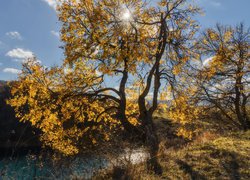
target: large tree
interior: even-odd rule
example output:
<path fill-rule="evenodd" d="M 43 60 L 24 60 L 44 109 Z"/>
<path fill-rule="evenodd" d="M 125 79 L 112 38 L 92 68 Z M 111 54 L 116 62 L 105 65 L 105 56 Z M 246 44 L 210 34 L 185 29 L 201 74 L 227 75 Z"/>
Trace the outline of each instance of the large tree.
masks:
<path fill-rule="evenodd" d="M 81 130 L 89 126 L 84 121 L 91 121 L 99 123 L 97 119 L 108 119 L 109 125 L 121 124 L 122 128 L 131 135 L 136 136 L 143 140 L 149 148 L 151 157 L 150 164 L 155 172 L 160 173 L 161 171 L 157 161 L 158 141 L 153 121 L 153 114 L 157 108 L 159 96 L 161 90 L 161 83 L 167 83 L 180 70 L 180 66 L 192 57 L 193 39 L 198 26 L 191 17 L 200 10 L 187 2 L 187 0 L 163 0 L 155 4 L 140 0 L 64 0 L 58 9 L 59 19 L 62 23 L 61 39 L 64 43 L 63 47 L 65 54 L 65 58 L 63 67 L 45 70 L 35 63 L 26 64 L 23 72 L 13 91 L 14 99 L 10 101 L 19 113 L 25 114 L 26 120 L 39 122 L 43 124 L 46 120 L 53 120 L 59 129 L 44 130 L 44 137 L 56 147 L 61 146 L 62 137 L 70 137 L 66 144 L 72 141 L 72 137 L 84 134 Z M 36 99 L 46 99 L 45 103 L 51 104 L 49 115 L 34 116 L 36 111 L 46 111 L 38 109 Z M 119 77 L 118 88 L 114 88 L 114 85 L 106 80 Z M 74 119 L 69 129 L 59 123 L 70 119 Z M 29 111 L 20 111 L 26 103 L 28 103 Z M 152 92 L 152 97 L 148 105 L 147 98 Z M 75 122 L 83 122 L 83 128 Z M 37 126 L 43 130 L 48 126 Z M 69 146 L 73 148 L 73 152 L 78 152 L 73 146 Z M 24 98 L 16 98 L 20 95 Z M 72 134 L 73 126 L 75 132 Z M 56 148 L 61 150 L 64 148 Z"/>
<path fill-rule="evenodd" d="M 238 127 L 245 130 L 250 128 L 249 110 L 248 110 L 250 95 L 250 58 L 249 53 L 250 37 L 250 33 L 249 29 L 246 29 L 242 23 L 236 27 L 218 25 L 214 28 L 207 29 L 203 34 L 200 46 L 201 53 L 206 57 L 208 57 L 199 71 L 198 75 L 199 79 L 198 81 L 201 89 L 200 96 L 204 103 L 211 108 L 215 108 L 228 120 Z"/>

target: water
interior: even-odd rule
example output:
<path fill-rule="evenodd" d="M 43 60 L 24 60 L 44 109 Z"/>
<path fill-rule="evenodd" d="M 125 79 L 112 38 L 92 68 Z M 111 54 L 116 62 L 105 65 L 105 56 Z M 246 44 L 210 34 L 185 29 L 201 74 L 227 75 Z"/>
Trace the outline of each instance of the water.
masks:
<path fill-rule="evenodd" d="M 35 155 L 27 155 L 29 156 L 17 157 L 15 159 L 7 158 L 3 159 L 0 163 L 0 171 L 2 179 L 20 179 L 31 180 L 36 178 L 39 179 L 68 179 L 77 178 L 81 177 L 85 179 L 90 179 L 97 171 L 106 167 L 108 163 L 104 158 L 96 157 L 85 157 L 67 158 L 63 159 L 56 163 L 52 160 L 47 158 L 42 160 Z"/>
<path fill-rule="evenodd" d="M 125 152 L 119 155 L 115 158 L 107 159 L 106 157 L 90 155 L 80 156 L 76 157 L 64 158 L 58 161 L 53 161 L 50 156 L 41 158 L 37 155 L 30 155 L 22 156 L 14 158 L 5 158 L 0 161 L 0 180 L 5 179 L 12 179 L 19 180 L 26 179 L 24 180 L 43 179 L 72 179 L 79 178 L 90 179 L 101 170 L 109 168 L 113 166 L 118 166 L 123 164 L 130 163 L 135 164 L 140 163 L 146 160 L 148 156 L 144 149 L 140 149 L 132 150 L 126 149 Z"/>

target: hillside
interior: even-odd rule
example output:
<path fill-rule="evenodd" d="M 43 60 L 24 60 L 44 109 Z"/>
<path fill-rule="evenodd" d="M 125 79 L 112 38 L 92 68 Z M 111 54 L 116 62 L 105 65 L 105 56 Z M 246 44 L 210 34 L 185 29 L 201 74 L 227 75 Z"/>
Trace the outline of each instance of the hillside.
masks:
<path fill-rule="evenodd" d="M 8 105 L 6 104 L 6 100 L 10 97 L 9 86 L 8 86 L 6 81 L 0 81 L 0 130 L 1 128 L 0 135 L 0 150 L 5 152 L 9 154 L 10 150 L 14 151 L 18 149 L 26 149 L 33 148 L 39 146 L 40 142 L 39 144 L 38 137 L 34 134 L 37 133 L 34 129 L 32 129 L 28 123 L 21 123 L 15 118 L 15 114 L 13 109 Z"/>
<path fill-rule="evenodd" d="M 165 127 L 165 132 L 161 124 L 170 123 L 164 119 L 161 119 L 157 124 L 160 135 L 159 135 L 162 139 L 160 152 L 158 153 L 158 157 L 163 168 L 163 174 L 159 176 L 147 171 L 147 163 L 136 164 L 132 164 L 129 160 L 120 166 L 116 166 L 112 169 L 108 171 L 103 171 L 94 178 L 97 179 L 118 179 L 122 177 L 124 179 L 143 179 L 148 180 L 173 179 L 190 180 L 223 179 L 240 180 L 238 179 L 246 180 L 250 179 L 250 131 L 244 132 L 233 132 L 217 133 L 204 129 L 202 133 L 193 140 L 188 142 L 179 137 L 170 134 L 174 131 L 173 126 L 170 129 Z"/>

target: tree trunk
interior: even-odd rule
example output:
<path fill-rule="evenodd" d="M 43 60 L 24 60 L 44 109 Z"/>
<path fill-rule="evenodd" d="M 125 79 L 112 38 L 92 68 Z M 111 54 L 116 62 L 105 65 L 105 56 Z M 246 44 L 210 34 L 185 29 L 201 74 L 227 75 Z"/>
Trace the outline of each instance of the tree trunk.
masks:
<path fill-rule="evenodd" d="M 243 95 L 243 101 L 241 107 L 242 112 L 244 120 L 245 120 L 246 126 L 246 130 L 249 130 L 250 128 L 250 121 L 247 111 L 246 107 L 247 105 L 247 96 Z"/>
<path fill-rule="evenodd" d="M 240 49 L 239 56 L 240 58 L 237 65 L 236 77 L 235 92 L 235 102 L 234 102 L 236 114 L 239 122 L 240 122 L 243 130 L 245 131 L 249 129 L 249 122 L 247 113 L 245 108 L 246 106 L 247 100 L 244 94 L 244 86 L 242 82 L 243 75 L 244 73 L 243 68 L 244 70 L 244 52 L 243 52 L 241 47 L 238 48 Z"/>
<path fill-rule="evenodd" d="M 145 132 L 146 144 L 149 149 L 150 158 L 149 158 L 147 163 L 149 171 L 150 170 L 151 170 L 158 175 L 161 175 L 162 173 L 162 168 L 159 162 L 158 163 L 158 158 L 159 142 L 158 138 L 154 124 L 152 120 L 152 117 L 146 116 L 148 123 L 144 126 Z"/>
<path fill-rule="evenodd" d="M 143 141 L 145 142 L 147 149 L 148 147 L 150 157 L 149 158 L 147 162 L 148 170 L 153 171 L 155 174 L 160 175 L 162 174 L 162 168 L 159 162 L 158 161 L 158 156 L 157 156 L 159 148 L 159 142 L 155 126 L 154 126 L 152 114 L 149 111 L 145 110 L 144 112 L 140 112 L 140 119 L 142 122 L 141 128 L 143 129 Z"/>
<path fill-rule="evenodd" d="M 158 101 L 158 96 L 160 85 L 161 87 L 160 80 L 160 73 L 159 71 L 160 61 L 162 57 L 166 47 L 167 41 L 167 25 L 165 20 L 163 14 L 161 14 L 161 26 L 158 39 L 159 39 L 159 43 L 157 47 L 157 52 L 155 55 L 155 62 L 150 71 L 147 78 L 146 83 L 145 89 L 143 91 L 140 95 L 138 101 L 139 110 L 140 116 L 139 114 L 139 119 L 141 122 L 144 135 L 144 139 L 147 146 L 149 150 L 150 155 L 150 159 L 148 161 L 148 169 L 153 171 L 156 174 L 161 175 L 162 173 L 162 168 L 158 160 L 157 154 L 159 149 L 159 142 L 156 130 L 153 121 L 153 114 L 156 109 L 157 109 Z M 152 100 L 153 105 L 148 109 L 147 110 L 146 103 L 146 97 L 149 93 L 152 83 L 153 75 L 154 77 L 154 82 L 153 86 L 154 90 L 153 95 L 153 102 Z"/>
<path fill-rule="evenodd" d="M 244 118 L 243 113 L 241 111 L 242 106 L 241 102 L 242 88 L 242 75 L 238 75 L 240 76 L 236 77 L 235 92 L 235 100 L 234 102 L 235 110 L 237 117 L 237 118 L 240 123 L 243 130 L 246 131 L 248 128 L 247 121 L 246 123 L 246 118 Z M 241 71 L 239 69 L 237 72 L 237 75 L 240 74 Z"/>
<path fill-rule="evenodd" d="M 128 61 L 125 57 L 124 59 L 124 68 L 122 72 L 122 78 L 120 84 L 119 90 L 120 96 L 120 100 L 118 110 L 119 108 L 117 115 L 119 117 L 117 117 L 120 121 L 125 130 L 126 131 L 131 135 L 132 135 L 136 134 L 137 128 L 128 121 L 126 114 L 126 110 L 127 102 L 125 88 L 126 90 L 126 85 L 128 78 Z"/>

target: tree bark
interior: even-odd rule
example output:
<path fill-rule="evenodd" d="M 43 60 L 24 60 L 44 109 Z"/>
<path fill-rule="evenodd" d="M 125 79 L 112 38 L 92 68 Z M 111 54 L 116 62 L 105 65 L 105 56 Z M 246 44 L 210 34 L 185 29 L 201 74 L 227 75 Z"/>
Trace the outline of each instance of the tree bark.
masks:
<path fill-rule="evenodd" d="M 119 89 L 120 99 L 117 116 L 119 117 L 117 118 L 121 121 L 122 125 L 127 132 L 132 135 L 135 135 L 137 131 L 137 128 L 128 121 L 126 114 L 126 108 L 127 104 L 126 95 L 125 88 L 126 90 L 126 85 L 128 78 L 128 67 L 127 60 L 128 59 L 124 58 L 124 68 L 122 72 L 122 78 L 121 80 Z"/>
<path fill-rule="evenodd" d="M 140 118 L 142 124 L 142 128 L 144 131 L 144 136 L 145 142 L 149 150 L 150 158 L 148 161 L 148 169 L 153 171 L 156 174 L 161 175 L 162 173 L 162 168 L 159 162 L 158 163 L 158 158 L 159 142 L 155 126 L 153 122 L 153 114 L 156 109 L 157 109 L 158 101 L 158 97 L 159 89 L 161 85 L 160 80 L 160 73 L 159 71 L 160 61 L 162 57 L 166 47 L 167 41 L 167 34 L 166 29 L 167 29 L 165 20 L 163 14 L 161 16 L 161 27 L 158 39 L 159 39 L 159 43 L 157 47 L 157 52 L 155 55 L 155 62 L 148 75 L 145 88 L 141 95 L 140 95 L 138 100 L 139 110 L 140 115 L 139 116 L 139 120 Z M 148 109 L 147 110 L 146 103 L 146 97 L 149 93 L 152 82 L 153 76 L 154 78 L 154 83 L 153 85 L 154 89 L 152 102 L 152 106 Z"/>
<path fill-rule="evenodd" d="M 144 118 L 144 122 L 146 122 L 143 127 L 145 134 L 145 143 L 149 150 L 150 157 L 147 162 L 148 169 L 153 171 L 155 174 L 160 175 L 162 174 L 162 168 L 159 162 L 158 163 L 158 158 L 159 142 L 155 126 L 154 127 L 153 119 L 152 115 L 148 114 L 150 112 L 146 112 Z"/>
<path fill-rule="evenodd" d="M 247 117 L 243 115 L 246 114 L 241 110 L 244 110 L 244 104 L 243 99 L 241 99 L 244 89 L 243 90 L 242 79 L 242 62 L 240 62 L 237 68 L 236 75 L 235 92 L 235 100 L 234 102 L 235 110 L 237 117 L 238 121 L 240 122 L 241 126 L 244 131 L 248 130 L 249 127 L 248 126 Z"/>

